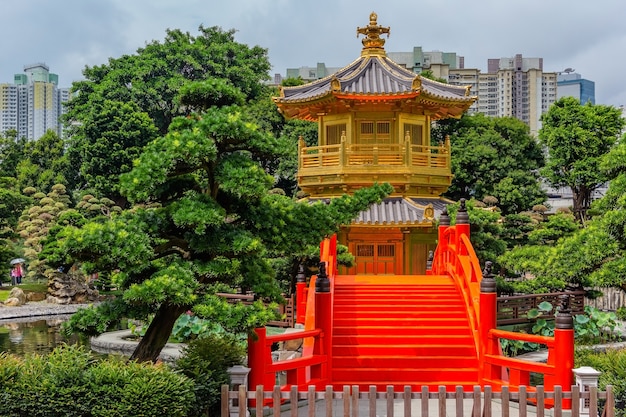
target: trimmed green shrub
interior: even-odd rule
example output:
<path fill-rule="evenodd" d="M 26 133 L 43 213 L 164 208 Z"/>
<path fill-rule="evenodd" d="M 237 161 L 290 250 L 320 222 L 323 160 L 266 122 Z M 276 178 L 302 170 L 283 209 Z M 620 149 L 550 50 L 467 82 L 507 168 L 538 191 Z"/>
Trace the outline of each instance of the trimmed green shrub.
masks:
<path fill-rule="evenodd" d="M 65 345 L 57 348 L 49 355 L 31 355 L 22 359 L 6 354 L 0 355 L 0 408 L 3 416 L 53 417 L 60 416 L 68 417 L 165 416 L 186 417 L 194 401 L 193 382 L 186 377 L 164 365 L 128 362 L 120 358 L 97 360 L 83 347 Z"/>
<path fill-rule="evenodd" d="M 603 352 L 596 351 L 589 348 L 576 349 L 575 356 L 575 367 L 589 366 L 601 372 L 599 379 L 599 390 L 605 390 L 607 385 L 612 385 L 614 390 L 617 415 L 623 416 L 626 415 L 626 349 L 609 349 Z"/>
<path fill-rule="evenodd" d="M 183 354 L 176 364 L 177 368 L 186 376 L 194 381 L 195 403 L 188 416 L 219 415 L 221 385 L 230 383 L 230 379 L 227 370 L 230 366 L 240 365 L 245 355 L 245 350 L 241 343 L 234 337 L 230 335 L 223 335 L 210 334 L 190 341 L 183 350 Z"/>

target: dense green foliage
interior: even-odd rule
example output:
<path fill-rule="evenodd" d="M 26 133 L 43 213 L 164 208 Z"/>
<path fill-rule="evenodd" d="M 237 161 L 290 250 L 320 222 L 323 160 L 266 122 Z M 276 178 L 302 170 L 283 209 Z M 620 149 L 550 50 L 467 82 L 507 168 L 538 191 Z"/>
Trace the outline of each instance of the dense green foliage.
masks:
<path fill-rule="evenodd" d="M 167 89 L 163 90 L 161 99 L 177 105 L 157 116 L 154 109 L 143 108 L 162 130 L 164 121 L 169 120 L 165 134 L 148 143 L 134 161 L 132 171 L 120 175 L 119 192 L 134 207 L 78 226 L 71 225 L 60 231 L 48 249 L 49 258 L 58 266 L 80 262 L 85 271 L 108 274 L 129 309 L 112 308 L 106 303 L 98 307 L 109 316 L 119 311 L 134 317 L 133 308 L 143 318 L 148 310 L 155 315 L 132 358 L 143 360 L 155 360 L 181 314 L 191 309 L 198 316 L 214 320 L 233 332 L 247 331 L 273 318 L 273 308 L 263 309 L 260 303 L 240 311 L 238 306 L 227 305 L 215 293 L 239 289 L 254 291 L 257 296 L 280 301 L 280 291 L 271 259 L 300 255 L 351 220 L 361 211 L 390 192 L 390 185 L 377 186 L 357 192 L 354 196 L 334 199 L 330 204 L 298 202 L 283 193 L 273 191 L 276 179 L 271 173 L 274 162 L 290 154 L 289 137 L 273 135 L 274 123 L 260 116 L 269 112 L 262 110 L 249 114 L 242 105 L 264 90 L 259 82 L 265 74 L 258 70 L 268 67 L 265 51 L 236 44 L 229 33 L 206 29 L 198 40 L 211 51 L 232 55 L 214 69 L 209 64 L 220 57 L 208 57 L 207 71 L 189 72 L 200 78 L 197 82 L 166 71 L 170 83 L 176 87 L 177 95 L 166 97 Z M 81 84 L 84 97 L 74 104 L 73 115 L 84 114 L 91 95 L 127 94 L 128 88 L 110 84 L 113 80 L 103 75 L 100 81 Z M 128 60 L 133 63 L 128 69 L 130 76 L 140 74 L 146 59 L 159 69 L 152 54 L 158 45 L 151 45 L 133 58 L 125 57 L 100 70 L 117 80 L 125 74 L 116 68 Z M 161 50 L 173 56 L 189 47 L 190 37 L 171 32 Z M 92 310 L 87 310 L 70 323 L 80 325 L 76 329 L 100 330 L 103 323 Z M 141 105 L 152 92 L 133 87 L 131 97 Z M 266 129 L 259 127 L 258 119 L 266 120 Z M 87 316 L 95 319 L 91 324 L 84 321 Z M 183 111 L 185 116 L 173 117 Z"/>
<path fill-rule="evenodd" d="M 599 169 L 601 160 L 618 141 L 626 122 L 622 117 L 620 110 L 612 106 L 594 105 L 589 102 L 583 105 L 576 98 L 564 97 L 555 102 L 542 117 L 542 127 L 539 132 L 539 139 L 548 151 L 548 162 L 541 173 L 554 188 L 568 187 L 572 190 L 574 215 L 580 220 L 585 220 L 592 198 L 593 191 L 613 178 L 608 171 Z"/>
<path fill-rule="evenodd" d="M 3 134 L 0 132 L 0 178 L 17 178 L 17 166 L 24 154 L 24 150 L 27 143 L 26 138 L 17 138 L 17 131 L 13 130 L 9 130 Z"/>
<path fill-rule="evenodd" d="M 73 88 L 81 93 L 70 102 L 68 116 L 70 120 L 81 120 L 81 115 L 88 112 L 93 102 L 107 100 L 124 103 L 134 103 L 153 120 L 160 134 L 166 134 L 173 118 L 189 113 L 187 107 L 180 101 L 179 92 L 182 86 L 191 81 L 204 81 L 211 78 L 223 79 L 238 87 L 245 97 L 258 97 L 264 89 L 260 82 L 269 78 L 270 65 L 267 59 L 267 51 L 259 46 L 250 47 L 234 41 L 235 30 L 224 31 L 218 27 L 205 28 L 201 25 L 197 36 L 178 30 L 168 30 L 163 42 L 153 41 L 138 49 L 136 54 L 126 55 L 119 58 L 110 58 L 108 64 L 86 68 L 83 72 L 86 80 L 74 83 Z"/>
<path fill-rule="evenodd" d="M 165 416 L 187 416 L 195 401 L 193 381 L 163 365 L 141 364 L 113 358 L 97 361 L 84 347 L 60 346 L 47 356 L 35 355 L 20 358 L 0 353 L 0 407 L 3 416 L 56 417 L 66 417 Z"/>
<path fill-rule="evenodd" d="M 535 276 L 534 280 L 524 283 L 531 286 L 530 290 L 543 291 L 562 289 L 567 285 L 591 287 L 595 286 L 625 288 L 626 259 L 624 255 L 626 248 L 626 196 L 626 143 L 620 142 L 600 159 L 597 166 L 606 177 L 613 178 L 604 197 L 594 202 L 588 213 L 594 216 L 579 229 L 574 227 L 571 218 L 555 216 L 550 219 L 545 228 L 540 228 L 530 235 L 533 244 L 508 253 L 500 261 L 511 270 L 526 271 Z"/>
<path fill-rule="evenodd" d="M 181 373 L 194 381 L 194 392 L 196 398 L 189 413 L 190 417 L 213 415 L 219 415 L 221 385 L 230 383 L 227 368 L 236 365 L 241 365 L 246 352 L 242 344 L 232 337 L 209 335 L 192 341 L 183 349 L 183 355 L 176 361 L 176 366 Z"/>
<path fill-rule="evenodd" d="M 14 186 L 15 182 L 8 178 L 0 178 L 0 282 L 6 280 L 9 274 L 10 266 L 10 260 L 22 255 L 21 251 L 18 252 L 15 242 L 17 238 L 16 228 L 18 223 L 19 214 L 31 203 L 31 199 L 18 192 Z"/>
<path fill-rule="evenodd" d="M 152 120 L 132 102 L 125 103 L 106 100 L 101 102 L 93 99 L 84 113 L 75 116 L 82 122 L 74 128 L 73 136 L 69 139 L 69 158 L 74 166 L 79 167 L 76 186 L 86 187 L 97 196 L 107 197 L 115 201 L 119 206 L 125 206 L 125 201 L 119 191 L 119 174 L 130 171 L 133 160 L 137 158 L 146 144 L 156 138 L 157 132 Z"/>
<path fill-rule="evenodd" d="M 189 83 L 205 84 L 204 92 L 210 91 L 223 92 L 223 89 L 205 88 L 217 79 L 226 81 L 240 90 L 240 99 L 254 100 L 266 94 L 262 81 L 268 78 L 269 64 L 266 50 L 257 46 L 249 47 L 234 40 L 235 30 L 224 31 L 217 27 L 206 28 L 201 26 L 196 36 L 177 30 L 168 30 L 163 42 L 153 41 L 133 54 L 109 59 L 108 64 L 84 68 L 85 80 L 73 83 L 73 89 L 79 92 L 68 104 L 66 119 L 69 123 L 70 145 L 69 156 L 80 174 L 72 179 L 71 186 L 78 189 L 86 189 L 100 197 L 109 197 L 122 206 L 125 202 L 119 192 L 118 177 L 132 168 L 132 161 L 137 158 L 143 147 L 157 136 L 166 134 L 173 118 L 190 114 L 194 110 L 182 97 L 211 101 L 216 105 L 233 102 L 230 97 L 204 96 L 184 88 L 192 88 Z"/>
<path fill-rule="evenodd" d="M 626 399 L 626 349 L 609 349 L 605 351 L 598 351 L 588 348 L 581 348 L 575 350 L 575 367 L 589 366 L 600 372 L 598 386 L 599 390 L 605 390 L 608 384 L 613 387 L 616 404 L 616 414 L 622 417 L 625 413 Z"/>
<path fill-rule="evenodd" d="M 446 135 L 450 136 L 452 148 L 452 168 L 454 176 L 451 186 L 445 195 L 455 201 L 461 198 L 482 200 L 487 196 L 495 197 L 501 210 L 505 214 L 517 213 L 531 209 L 535 205 L 544 202 L 546 198 L 545 192 L 541 189 L 537 170 L 543 166 L 544 162 L 543 154 L 537 141 L 529 134 L 528 127 L 522 122 L 514 118 L 492 118 L 478 114 L 470 116 L 465 115 L 459 120 L 452 119 L 440 121 L 433 130 L 433 141 L 443 141 Z"/>
<path fill-rule="evenodd" d="M 555 274 L 550 273 L 551 264 L 545 263 L 557 253 L 555 246 L 559 241 L 573 235 L 580 229 L 572 214 L 560 212 L 550 216 L 535 225 L 533 229 L 527 233 L 526 242 L 520 245 L 512 247 L 498 259 L 499 264 L 505 269 L 507 276 L 524 276 L 528 273 L 535 277 L 529 280 L 523 280 L 514 284 L 514 291 L 524 293 L 538 293 L 564 289 L 568 283 L 574 284 L 576 281 L 563 279 Z"/>
<path fill-rule="evenodd" d="M 19 188 L 34 187 L 40 191 L 46 193 L 51 191 L 53 185 L 58 184 L 67 184 L 67 177 L 71 175 L 72 169 L 66 156 L 65 143 L 57 134 L 52 131 L 47 131 L 42 137 L 35 141 L 30 141 L 25 144 L 23 152 L 16 167 L 16 175 Z"/>

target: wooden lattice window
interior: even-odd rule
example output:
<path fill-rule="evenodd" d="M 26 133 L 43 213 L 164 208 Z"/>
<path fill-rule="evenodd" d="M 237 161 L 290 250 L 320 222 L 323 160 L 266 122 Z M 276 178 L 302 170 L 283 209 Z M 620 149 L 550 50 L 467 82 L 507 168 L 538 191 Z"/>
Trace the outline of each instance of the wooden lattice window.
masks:
<path fill-rule="evenodd" d="M 375 140 L 374 126 L 374 122 L 370 121 L 365 121 L 360 123 L 360 143 L 373 143 Z"/>
<path fill-rule="evenodd" d="M 336 124 L 332 125 L 326 125 L 326 145 L 336 145 L 341 143 L 341 137 L 346 130 L 346 124 Z"/>
<path fill-rule="evenodd" d="M 374 255 L 374 245 L 370 244 L 358 244 L 356 247 L 356 256 L 363 257 L 373 257 Z"/>
<path fill-rule="evenodd" d="M 359 137 L 360 143 L 366 144 L 383 143 L 391 143 L 391 123 L 388 121 L 361 121 L 360 126 Z"/>
<path fill-rule="evenodd" d="M 377 142 L 389 143 L 391 139 L 391 126 L 390 122 L 386 121 L 376 122 L 376 136 Z"/>
<path fill-rule="evenodd" d="M 395 255 L 395 245 L 393 244 L 379 244 L 377 248 L 378 256 L 379 257 L 394 257 Z"/>
<path fill-rule="evenodd" d="M 406 138 L 407 133 L 410 137 L 411 145 L 423 145 L 423 132 L 422 125 L 408 123 L 404 123 L 403 132 Z"/>

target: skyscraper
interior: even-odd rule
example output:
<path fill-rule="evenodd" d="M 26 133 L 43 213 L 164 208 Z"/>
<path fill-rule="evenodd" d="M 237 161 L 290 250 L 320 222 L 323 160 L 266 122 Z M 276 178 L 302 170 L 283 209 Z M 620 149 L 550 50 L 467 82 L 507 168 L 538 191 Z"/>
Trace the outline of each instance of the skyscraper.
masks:
<path fill-rule="evenodd" d="M 0 133 L 4 133 L 9 130 L 16 130 L 19 137 L 25 137 L 29 140 L 37 140 L 50 129 L 62 137 L 62 125 L 59 119 L 64 112 L 64 104 L 69 98 L 69 88 L 58 88 L 58 75 L 50 73 L 48 66 L 42 63 L 24 66 L 24 74 L 15 74 L 13 84 L 0 84 Z"/>

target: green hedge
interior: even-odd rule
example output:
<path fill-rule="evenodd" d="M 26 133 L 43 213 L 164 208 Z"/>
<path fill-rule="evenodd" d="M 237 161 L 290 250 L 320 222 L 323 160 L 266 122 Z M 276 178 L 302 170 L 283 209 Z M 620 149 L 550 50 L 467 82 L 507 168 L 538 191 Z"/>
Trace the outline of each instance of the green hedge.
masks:
<path fill-rule="evenodd" d="M 3 416 L 53 417 L 130 416 L 187 416 L 195 401 L 193 381 L 163 365 L 142 364 L 114 358 L 98 361 L 83 347 L 65 345 L 55 349 L 49 356 L 32 355 L 22 359 L 8 354 L 0 353 L 0 408 Z"/>
<path fill-rule="evenodd" d="M 608 349 L 602 352 L 595 351 L 589 348 L 581 348 L 576 350 L 575 355 L 575 367 L 589 366 L 601 372 L 599 379 L 599 386 L 600 390 L 605 390 L 607 385 L 613 386 L 617 408 L 617 415 L 623 416 L 626 415 L 626 349 Z"/>
<path fill-rule="evenodd" d="M 219 415 L 220 407 L 220 392 L 222 384 L 229 384 L 230 378 L 227 369 L 232 366 L 241 364 L 246 352 L 244 347 L 235 337 L 228 335 L 205 334 L 202 338 L 191 340 L 183 350 L 183 354 L 176 363 L 177 369 L 182 373 L 194 381 L 195 402 L 188 417 L 196 417 L 210 415 Z"/>

